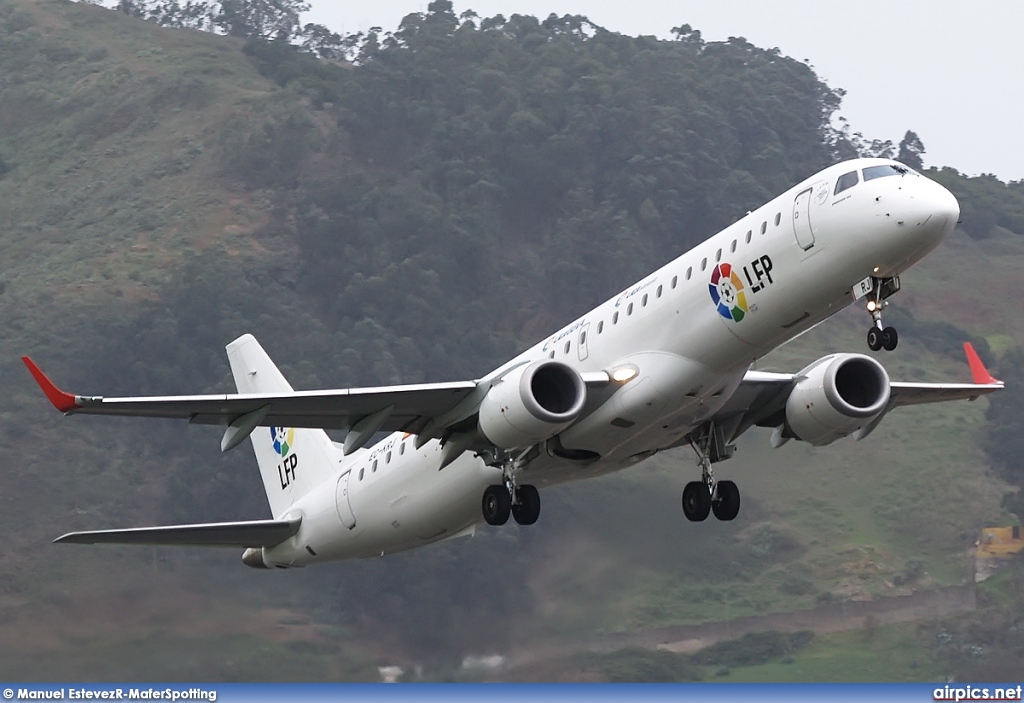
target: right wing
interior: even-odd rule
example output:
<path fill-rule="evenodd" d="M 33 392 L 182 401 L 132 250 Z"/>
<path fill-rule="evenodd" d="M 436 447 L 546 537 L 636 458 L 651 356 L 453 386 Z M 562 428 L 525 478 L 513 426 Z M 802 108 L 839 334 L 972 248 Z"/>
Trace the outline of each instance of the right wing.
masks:
<path fill-rule="evenodd" d="M 753 426 L 772 428 L 781 426 L 785 421 L 786 402 L 794 386 L 800 379 L 798 374 L 752 371 L 746 373 L 738 389 L 711 420 L 722 429 L 724 440 L 730 443 Z M 965 343 L 964 347 L 974 383 L 927 383 L 890 381 L 890 402 L 875 419 L 852 436 L 861 440 L 873 431 L 889 411 L 897 407 L 957 400 L 973 400 L 980 396 L 1003 389 L 1004 383 L 996 379 L 986 369 L 970 343 Z M 689 440 L 682 440 L 678 444 L 686 444 Z"/>
<path fill-rule="evenodd" d="M 298 533 L 301 521 L 300 517 L 289 520 L 263 520 L 183 525 L 73 532 L 58 537 L 53 543 L 95 544 L 99 543 L 241 547 L 270 547 L 278 545 Z"/>

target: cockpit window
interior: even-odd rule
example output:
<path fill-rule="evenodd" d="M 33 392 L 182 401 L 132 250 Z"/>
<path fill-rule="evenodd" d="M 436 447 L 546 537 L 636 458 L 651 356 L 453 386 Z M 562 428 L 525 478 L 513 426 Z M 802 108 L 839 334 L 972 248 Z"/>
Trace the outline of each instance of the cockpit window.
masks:
<path fill-rule="evenodd" d="M 834 192 L 835 196 L 841 192 L 854 186 L 859 182 L 858 178 L 858 174 L 855 170 L 839 177 Z"/>
<path fill-rule="evenodd" d="M 884 177 L 898 175 L 905 175 L 911 171 L 906 168 L 891 164 L 872 166 L 863 169 L 863 177 L 865 182 L 871 180 Z"/>

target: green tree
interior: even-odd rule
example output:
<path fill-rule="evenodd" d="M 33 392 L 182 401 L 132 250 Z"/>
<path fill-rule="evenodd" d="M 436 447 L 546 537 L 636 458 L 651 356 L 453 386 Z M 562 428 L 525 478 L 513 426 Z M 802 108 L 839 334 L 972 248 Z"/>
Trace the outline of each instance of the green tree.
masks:
<path fill-rule="evenodd" d="M 222 0 L 220 4 L 220 12 L 213 17 L 213 24 L 230 36 L 248 38 L 273 39 L 278 37 L 290 40 L 298 36 L 301 28 L 300 14 L 309 10 L 309 5 L 299 0 Z"/>
<path fill-rule="evenodd" d="M 908 130 L 899 145 L 897 160 L 906 165 L 917 170 L 923 170 L 923 162 L 922 157 L 925 152 L 925 148 L 921 140 L 915 132 Z"/>

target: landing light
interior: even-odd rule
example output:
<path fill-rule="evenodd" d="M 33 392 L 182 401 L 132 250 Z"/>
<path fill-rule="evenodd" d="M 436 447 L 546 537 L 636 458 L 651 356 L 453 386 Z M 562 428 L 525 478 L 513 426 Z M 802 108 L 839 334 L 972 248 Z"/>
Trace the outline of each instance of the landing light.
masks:
<path fill-rule="evenodd" d="M 636 377 L 639 371 L 635 366 L 623 366 L 613 370 L 611 373 L 612 380 L 618 383 L 624 383 Z"/>
<path fill-rule="evenodd" d="M 868 302 L 866 307 L 869 312 L 874 312 L 877 308 L 878 306 L 876 302 L 872 300 Z"/>

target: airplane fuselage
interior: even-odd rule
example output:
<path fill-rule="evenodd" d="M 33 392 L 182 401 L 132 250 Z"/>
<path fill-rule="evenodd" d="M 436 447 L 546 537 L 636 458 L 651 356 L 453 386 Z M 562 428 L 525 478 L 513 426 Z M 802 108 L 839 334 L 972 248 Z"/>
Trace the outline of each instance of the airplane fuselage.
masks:
<path fill-rule="evenodd" d="M 520 365 L 550 357 L 583 373 L 631 366 L 638 372 L 603 404 L 558 435 L 540 444 L 520 471 L 530 483 L 543 486 L 591 477 L 631 466 L 659 450 L 676 445 L 727 402 L 753 362 L 852 303 L 851 289 L 866 277 L 893 278 L 934 249 L 954 228 L 960 211 L 955 199 L 944 187 L 887 159 L 861 159 L 834 165 L 810 177 L 549 336 L 486 376 L 495 378 Z M 345 457 L 338 448 L 336 476 L 296 501 L 280 518 L 302 516 L 298 534 L 275 547 L 263 549 L 262 560 L 268 566 L 299 566 L 318 561 L 385 554 L 464 534 L 482 521 L 480 502 L 484 489 L 501 481 L 501 472 L 470 451 L 442 469 L 442 443 L 433 439 L 417 449 L 413 436 L 395 432 L 373 447 Z M 854 185 L 842 186 L 853 172 L 859 174 Z M 288 467 L 283 467 L 282 483 L 288 478 Z"/>

